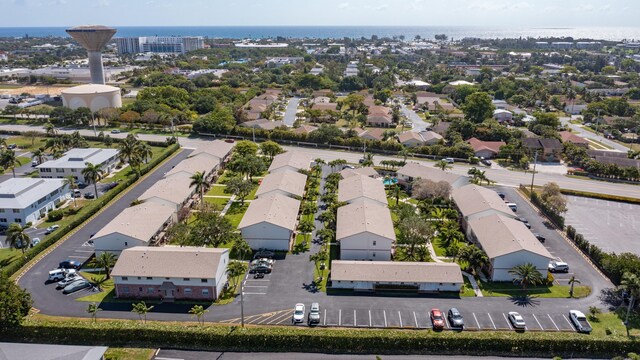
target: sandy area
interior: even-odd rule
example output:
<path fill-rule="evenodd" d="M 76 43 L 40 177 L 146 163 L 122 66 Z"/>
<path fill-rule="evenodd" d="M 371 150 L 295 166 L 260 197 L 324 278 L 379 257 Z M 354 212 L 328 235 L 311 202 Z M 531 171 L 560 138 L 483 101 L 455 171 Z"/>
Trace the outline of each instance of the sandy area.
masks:
<path fill-rule="evenodd" d="M 53 86 L 26 86 L 11 88 L 6 88 L 0 85 L 0 94 L 19 95 L 23 93 L 28 93 L 32 95 L 47 94 L 51 96 L 55 96 L 60 95 L 61 91 L 69 87 Z"/>

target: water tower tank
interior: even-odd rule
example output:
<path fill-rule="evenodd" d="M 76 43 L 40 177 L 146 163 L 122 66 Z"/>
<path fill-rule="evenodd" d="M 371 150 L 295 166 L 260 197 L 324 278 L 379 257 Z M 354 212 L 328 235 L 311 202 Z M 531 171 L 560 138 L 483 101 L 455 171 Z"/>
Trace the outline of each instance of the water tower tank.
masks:
<path fill-rule="evenodd" d="M 93 84 L 105 84 L 101 50 L 111 39 L 117 31 L 116 29 L 100 25 L 84 25 L 71 28 L 66 30 L 67 33 L 84 47 L 88 52 L 89 64 L 91 75 L 91 80 Z"/>

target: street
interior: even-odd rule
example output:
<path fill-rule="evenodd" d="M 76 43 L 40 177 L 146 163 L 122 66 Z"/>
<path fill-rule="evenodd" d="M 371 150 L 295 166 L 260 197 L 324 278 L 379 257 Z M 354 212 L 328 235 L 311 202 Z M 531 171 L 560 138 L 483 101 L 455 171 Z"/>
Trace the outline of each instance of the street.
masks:
<path fill-rule="evenodd" d="M 412 122 L 413 126 L 411 131 L 418 132 L 425 131 L 430 124 L 425 122 L 416 112 L 408 108 L 405 104 L 401 103 L 400 106 L 402 114 Z"/>
<path fill-rule="evenodd" d="M 297 97 L 294 97 L 289 100 L 283 119 L 284 124 L 288 126 L 289 127 L 293 127 L 294 124 L 296 120 L 298 106 L 301 99 Z"/>
<path fill-rule="evenodd" d="M 629 148 L 606 138 L 603 136 L 594 134 L 594 133 L 584 129 L 582 126 L 575 124 L 570 123 L 571 118 L 567 117 L 561 117 L 560 120 L 562 124 L 568 126 L 575 134 L 579 136 L 587 139 L 591 139 L 599 142 L 607 146 L 608 146 L 616 151 L 627 152 Z"/>

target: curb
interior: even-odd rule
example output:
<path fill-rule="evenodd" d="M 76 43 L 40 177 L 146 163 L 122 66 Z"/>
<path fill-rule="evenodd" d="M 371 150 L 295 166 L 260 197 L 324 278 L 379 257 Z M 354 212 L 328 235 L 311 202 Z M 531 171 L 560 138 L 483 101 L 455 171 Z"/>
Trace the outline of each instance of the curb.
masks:
<path fill-rule="evenodd" d="M 14 278 L 16 285 L 24 275 L 40 261 L 82 228 L 100 214 L 107 208 L 111 206 L 143 181 L 157 171 L 157 168 L 161 166 L 182 152 L 184 149 L 180 149 L 157 165 L 154 170 L 149 172 L 139 179 L 129 187 L 120 193 L 93 215 L 71 231 L 36 257 L 23 266 L 16 276 Z"/>

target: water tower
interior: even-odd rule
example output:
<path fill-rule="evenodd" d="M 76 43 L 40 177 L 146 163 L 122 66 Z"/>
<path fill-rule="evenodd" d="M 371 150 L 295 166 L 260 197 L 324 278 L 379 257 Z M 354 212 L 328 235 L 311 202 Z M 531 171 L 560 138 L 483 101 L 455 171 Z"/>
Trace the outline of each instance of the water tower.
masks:
<path fill-rule="evenodd" d="M 91 84 L 105 84 L 105 80 L 102 59 L 102 49 L 111 39 L 117 31 L 116 29 L 100 25 L 84 25 L 65 30 L 68 34 L 85 48 L 88 52 L 89 65 L 91 76 Z"/>

